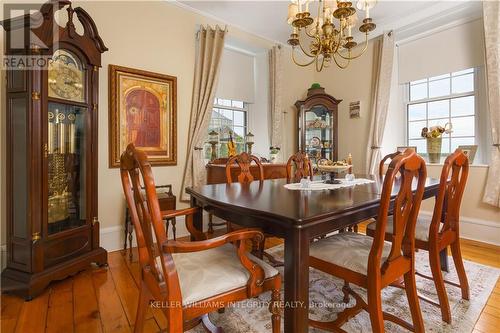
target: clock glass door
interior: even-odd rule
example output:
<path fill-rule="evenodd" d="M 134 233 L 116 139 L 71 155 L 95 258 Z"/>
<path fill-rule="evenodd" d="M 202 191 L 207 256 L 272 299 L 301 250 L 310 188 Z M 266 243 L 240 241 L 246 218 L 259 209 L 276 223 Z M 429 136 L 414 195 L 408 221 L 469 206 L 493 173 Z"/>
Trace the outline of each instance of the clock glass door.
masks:
<path fill-rule="evenodd" d="M 48 125 L 48 142 L 47 146 L 48 160 L 48 233 L 54 233 L 86 224 L 86 162 L 86 139 L 85 126 L 87 114 L 87 109 L 83 107 L 65 104 L 49 102 Z"/>
<path fill-rule="evenodd" d="M 47 195 L 48 205 L 47 228 L 50 234 L 85 225 L 87 221 L 87 212 L 86 177 L 88 145 L 89 139 L 86 132 L 89 121 L 88 105 L 86 104 L 85 87 L 85 69 L 78 57 L 66 50 L 60 49 L 55 51 L 48 68 L 48 102 L 47 125 L 47 144 L 45 148 L 47 159 Z"/>

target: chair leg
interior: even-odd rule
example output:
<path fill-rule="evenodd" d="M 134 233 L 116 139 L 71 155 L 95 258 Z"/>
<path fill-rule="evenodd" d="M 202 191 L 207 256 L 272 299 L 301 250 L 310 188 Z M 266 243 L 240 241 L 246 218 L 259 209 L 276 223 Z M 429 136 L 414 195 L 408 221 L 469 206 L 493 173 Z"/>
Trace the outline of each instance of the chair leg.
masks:
<path fill-rule="evenodd" d="M 149 302 L 150 294 L 148 290 L 146 285 L 142 282 L 140 290 L 139 301 L 136 315 L 134 327 L 134 333 L 142 333 L 143 331 L 145 318 Z"/>
<path fill-rule="evenodd" d="M 380 333 L 385 332 L 384 325 L 382 309 L 381 290 L 378 288 L 371 288 L 369 287 L 367 291 L 368 306 L 368 310 L 370 318 L 373 333 Z"/>
<path fill-rule="evenodd" d="M 210 212 L 208 216 L 209 218 L 208 225 L 208 229 L 207 233 L 210 235 L 213 234 L 214 230 L 213 229 L 213 216 Z"/>
<path fill-rule="evenodd" d="M 414 332 L 418 333 L 425 332 L 418 296 L 416 286 L 415 272 L 412 270 L 404 275 L 404 285 L 407 297 L 412 318 L 413 328 L 414 326 Z"/>
<path fill-rule="evenodd" d="M 222 328 L 217 326 L 213 323 L 211 321 L 207 313 L 201 316 L 201 318 L 202 324 L 206 331 L 210 332 L 211 333 L 222 333 L 224 332 Z"/>
<path fill-rule="evenodd" d="M 440 263 L 440 255 L 438 250 L 430 248 L 429 251 L 429 260 L 433 278 L 439 301 L 442 316 L 442 320 L 448 323 L 451 323 L 451 315 L 450 308 L 445 287 L 444 282 L 442 275 Z"/>
<path fill-rule="evenodd" d="M 344 285 L 342 289 L 342 291 L 344 295 L 343 299 L 343 303 L 349 303 L 350 299 L 350 292 L 349 294 L 350 289 L 349 282 L 345 280 L 344 281 Z"/>
<path fill-rule="evenodd" d="M 459 240 L 457 239 L 451 246 L 451 252 L 458 276 L 463 299 L 469 300 L 469 288 L 468 281 L 464 267 L 461 252 Z"/>
<path fill-rule="evenodd" d="M 272 332 L 275 333 L 280 333 L 281 316 L 280 301 L 280 292 L 279 288 L 272 290 L 271 298 L 271 302 L 269 306 L 269 311 L 270 311 L 272 315 L 271 319 L 272 323 Z"/>

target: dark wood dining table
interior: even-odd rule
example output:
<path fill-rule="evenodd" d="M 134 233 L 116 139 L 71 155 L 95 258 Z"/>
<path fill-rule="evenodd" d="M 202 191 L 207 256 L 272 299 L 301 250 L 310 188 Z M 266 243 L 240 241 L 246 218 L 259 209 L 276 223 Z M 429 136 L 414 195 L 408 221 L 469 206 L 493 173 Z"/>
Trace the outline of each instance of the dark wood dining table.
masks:
<path fill-rule="evenodd" d="M 187 193 L 191 195 L 191 206 L 200 207 L 223 219 L 248 227 L 257 227 L 268 233 L 284 239 L 285 266 L 284 271 L 284 332 L 300 333 L 308 331 L 309 283 L 309 245 L 311 240 L 315 238 L 376 216 L 379 208 L 383 180 L 378 176 L 358 175 L 355 177 L 373 179 L 374 183 L 332 190 L 309 191 L 299 190 L 290 190 L 284 187 L 286 179 L 255 181 L 249 184 L 238 184 L 240 183 L 204 185 L 186 189 Z M 425 184 L 424 199 L 437 195 L 439 180 L 428 177 Z M 194 218 L 194 225 L 202 231 L 202 214 L 198 213 Z M 396 180 L 392 191 L 394 197 L 400 187 Z"/>

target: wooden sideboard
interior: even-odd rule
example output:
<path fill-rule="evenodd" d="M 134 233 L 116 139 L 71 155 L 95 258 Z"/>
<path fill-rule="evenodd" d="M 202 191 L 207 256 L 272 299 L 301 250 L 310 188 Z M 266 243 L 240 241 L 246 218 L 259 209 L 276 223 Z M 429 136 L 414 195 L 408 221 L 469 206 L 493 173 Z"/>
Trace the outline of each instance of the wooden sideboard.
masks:
<path fill-rule="evenodd" d="M 213 184 L 226 183 L 225 164 L 218 164 L 208 163 L 206 167 L 207 173 L 207 184 Z M 279 164 L 263 163 L 264 177 L 266 179 L 271 179 L 286 178 L 286 164 Z M 235 165 L 231 167 L 231 174 L 234 180 L 239 173 L 239 167 Z M 249 168 L 251 172 L 254 177 L 258 177 L 258 170 L 257 166 L 253 165 Z"/>

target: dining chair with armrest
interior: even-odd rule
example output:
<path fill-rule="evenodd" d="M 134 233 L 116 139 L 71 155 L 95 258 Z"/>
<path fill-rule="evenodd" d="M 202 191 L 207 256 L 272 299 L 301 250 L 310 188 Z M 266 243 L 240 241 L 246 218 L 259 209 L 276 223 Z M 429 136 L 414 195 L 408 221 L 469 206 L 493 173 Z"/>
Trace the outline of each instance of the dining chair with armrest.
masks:
<path fill-rule="evenodd" d="M 368 311 L 373 332 L 384 332 L 384 320 L 388 320 L 400 325 L 411 331 L 425 332 L 415 284 L 415 259 L 414 255 L 415 237 L 415 224 L 424 191 L 426 178 L 426 168 L 424 160 L 412 150 L 406 150 L 403 154 L 396 156 L 391 162 L 384 179 L 374 237 L 351 232 L 340 233 L 313 243 L 310 247 L 310 266 L 344 280 L 344 302 L 348 303 L 350 295 L 354 297 L 356 304 L 338 314 L 337 318 L 331 322 L 309 321 L 311 326 L 335 332 L 345 332 L 339 327 L 362 310 Z M 413 324 L 411 324 L 396 316 L 382 311 L 381 290 L 397 280 L 403 275 Z M 350 288 L 350 282 L 367 290 L 367 302 Z M 387 221 L 392 201 L 394 207 L 392 211 L 395 223 L 389 229 Z M 383 241 L 387 231 L 391 234 L 392 243 Z M 391 195 L 396 183 L 399 187 L 393 201 Z M 416 189 L 412 190 L 412 183 L 416 179 Z"/>
<path fill-rule="evenodd" d="M 175 211 L 161 212 L 158 201 L 151 167 L 144 153 L 130 144 L 121 157 L 121 178 L 123 188 L 136 233 L 141 269 L 141 281 L 139 301 L 135 324 L 134 332 L 142 332 L 145 318 L 150 299 L 159 300 L 167 320 L 167 332 L 176 333 L 191 329 L 201 322 L 208 331 L 221 333 L 221 328 L 215 327 L 208 318 L 208 313 L 224 308 L 231 302 L 239 301 L 254 297 L 266 291 L 271 291 L 270 309 L 273 333 L 280 333 L 280 294 L 281 278 L 279 272 L 268 264 L 246 252 L 245 241 L 250 240 L 257 244 L 261 243 L 264 236 L 259 230 L 246 229 L 233 232 L 208 240 L 204 234 L 196 229 L 193 223 L 193 217 L 203 212 L 197 208 L 189 208 Z M 187 229 L 196 241 L 182 241 L 168 240 L 162 223 L 163 218 L 172 218 L 184 215 Z M 146 190 L 146 200 L 140 190 L 141 178 Z M 152 229 L 157 240 L 154 244 Z"/>
<path fill-rule="evenodd" d="M 240 168 L 240 172 L 237 176 L 236 181 L 241 184 L 245 184 L 253 182 L 254 180 L 262 182 L 264 178 L 263 166 L 258 157 L 249 154 L 245 152 L 241 153 L 241 154 L 231 157 L 226 164 L 226 177 L 227 183 L 232 183 L 233 181 L 231 173 L 231 169 L 235 163 Z M 275 267 L 284 265 L 284 262 L 279 260 L 271 254 L 264 250 L 265 238 L 259 246 L 259 248 L 253 246 L 252 253 L 260 258 L 266 257 L 272 264 Z M 258 173 L 256 180 L 250 171 L 250 167 L 253 161 L 257 167 Z M 236 223 L 232 223 L 227 221 L 228 231 L 232 231 Z M 265 233 L 265 237 L 269 236 Z"/>
<path fill-rule="evenodd" d="M 432 277 L 427 276 L 417 272 L 417 275 L 434 281 L 438 296 L 438 303 L 426 297 L 419 295 L 421 299 L 441 308 L 442 318 L 447 323 L 451 323 L 451 313 L 444 282 L 461 288 L 462 299 L 469 300 L 469 288 L 461 254 L 459 238 L 459 218 L 461 201 L 468 176 L 469 166 L 467 156 L 458 149 L 446 158 L 442 169 L 439 188 L 431 221 L 427 221 L 419 218 L 416 225 L 416 234 L 415 248 L 429 251 L 429 260 Z M 440 264 L 440 252 L 450 247 L 459 280 L 458 284 L 443 279 Z M 367 226 L 367 235 L 373 235 L 376 227 L 373 223 Z M 386 235 L 386 240 L 390 241 L 390 235 Z M 388 220 L 388 226 L 392 225 L 392 221 Z"/>

